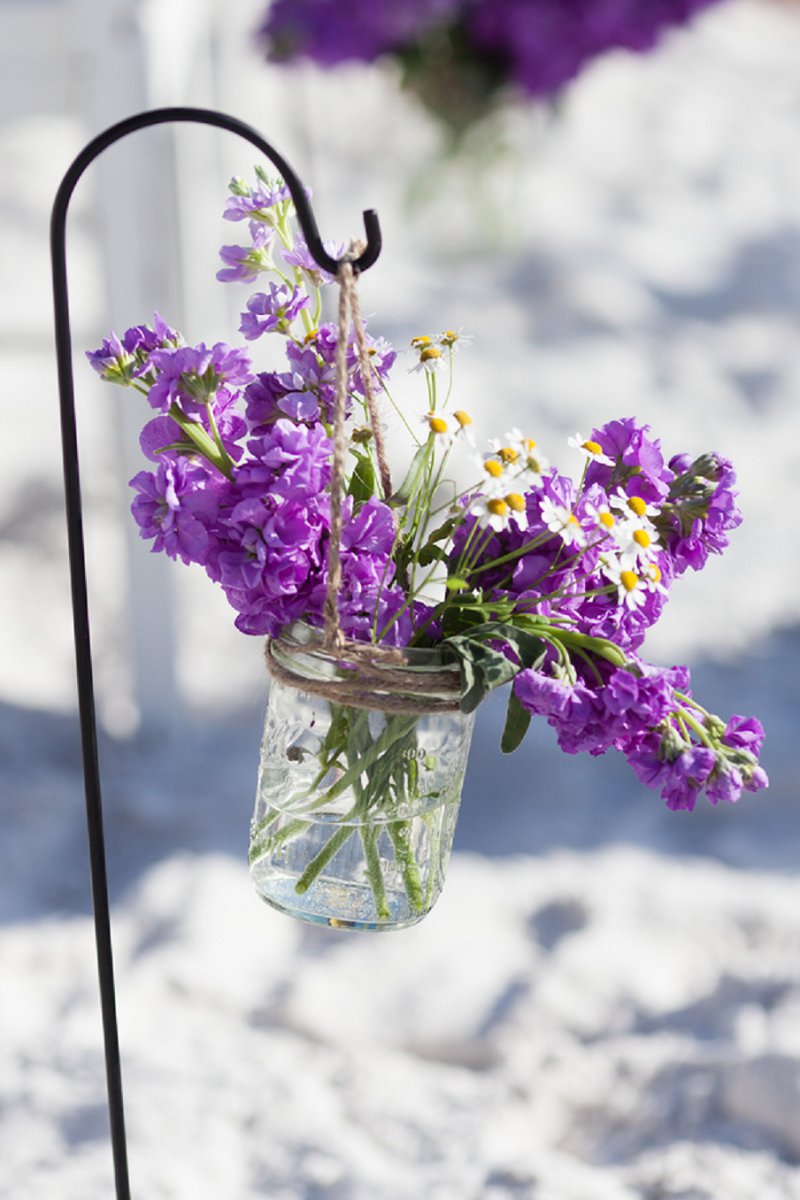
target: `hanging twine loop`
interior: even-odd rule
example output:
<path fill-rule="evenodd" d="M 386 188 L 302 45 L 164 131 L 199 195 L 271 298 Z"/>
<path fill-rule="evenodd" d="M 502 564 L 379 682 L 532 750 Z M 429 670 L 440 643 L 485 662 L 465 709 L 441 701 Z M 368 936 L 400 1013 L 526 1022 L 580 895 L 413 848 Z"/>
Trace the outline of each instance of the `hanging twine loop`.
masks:
<path fill-rule="evenodd" d="M 362 378 L 372 436 L 384 499 L 388 499 L 392 492 L 391 479 L 385 451 L 385 443 L 375 396 L 370 359 L 358 297 L 357 274 L 352 265 L 364 250 L 364 243 L 354 240 L 340 264 L 338 274 L 339 293 L 336 371 L 336 391 L 334 412 L 330 534 L 328 553 L 328 577 L 324 609 L 325 644 L 331 648 L 340 647 L 343 643 L 338 614 L 338 595 L 341 584 L 341 546 L 343 491 L 347 448 L 345 426 L 348 391 L 348 345 L 351 320 L 353 325 L 357 358 Z"/>
<path fill-rule="evenodd" d="M 266 663 L 271 675 L 282 683 L 348 706 L 414 714 L 458 710 L 460 685 L 458 670 L 449 667 L 413 669 L 402 649 L 344 639 L 340 624 L 338 599 L 342 581 L 341 546 L 347 438 L 345 428 L 348 393 L 348 349 L 351 321 L 383 498 L 391 497 L 392 487 L 375 392 L 372 367 L 358 298 L 357 275 L 352 263 L 364 250 L 364 242 L 353 241 L 338 268 L 339 293 L 331 491 L 330 528 L 327 556 L 327 584 L 323 610 L 324 626 L 320 644 L 313 650 L 287 633 L 266 643 Z M 319 652 L 336 658 L 334 678 L 309 677 L 299 660 L 296 670 L 291 660 Z"/>

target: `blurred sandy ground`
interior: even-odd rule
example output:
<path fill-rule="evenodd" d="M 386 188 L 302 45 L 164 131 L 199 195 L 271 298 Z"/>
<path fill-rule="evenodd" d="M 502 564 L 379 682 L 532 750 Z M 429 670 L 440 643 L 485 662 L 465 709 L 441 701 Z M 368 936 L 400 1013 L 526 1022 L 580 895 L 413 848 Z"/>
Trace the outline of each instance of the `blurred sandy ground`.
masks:
<path fill-rule="evenodd" d="M 309 68 L 283 72 L 262 64 L 247 38 L 262 8 L 251 0 L 228 7 L 215 43 L 218 84 L 166 71 L 152 103 L 180 101 L 223 108 L 260 127 L 312 186 L 322 236 L 343 239 L 361 233 L 361 207 L 379 209 L 386 250 L 363 284 L 365 312 L 400 347 L 419 332 L 462 326 L 476 336 L 459 369 L 459 398 L 487 437 L 516 425 L 532 431 L 560 466 L 570 466 L 565 436 L 616 416 L 637 413 L 661 436 L 666 452 L 716 450 L 736 461 L 745 521 L 727 555 L 697 577 L 683 579 L 650 646 L 653 659 L 696 663 L 697 692 L 725 711 L 757 711 L 769 729 L 767 760 L 776 784 L 765 805 L 782 821 L 797 808 L 797 553 L 792 520 L 800 494 L 797 475 L 800 276 L 800 15 L 794 6 L 731 0 L 672 36 L 651 57 L 609 56 L 589 70 L 554 111 L 528 109 L 498 121 L 460 162 L 441 161 L 436 131 L 387 76 L 354 68 L 323 77 Z M 45 715 L 71 712 L 74 692 L 50 310 L 47 222 L 55 186 L 68 163 L 91 133 L 128 113 L 129 79 L 106 91 L 92 118 L 77 115 L 91 89 L 90 59 L 78 57 L 73 111 L 33 113 L 22 103 L 0 121 L 0 368 L 4 382 L 0 619 L 0 709 L 15 771 L 23 772 L 26 737 L 41 764 L 52 744 Z M 108 331 L 104 262 L 95 236 L 101 214 L 95 180 L 89 178 L 76 195 L 70 240 L 76 362 L 97 679 L 103 726 L 123 739 L 138 727 L 128 647 L 130 572 L 125 539 L 126 495 L 116 399 L 93 378 L 81 356 Z M 545 811 L 547 837 L 588 838 L 597 826 L 596 799 L 609 803 L 602 828 L 635 830 L 640 794 L 617 764 L 564 759 L 543 730 L 510 762 L 497 761 L 498 705 L 488 708 L 474 754 L 461 838 L 470 847 L 537 849 Z M 215 283 L 217 249 L 233 230 L 219 219 L 230 173 L 248 173 L 253 157 L 248 146 L 209 131 L 183 128 L 179 137 L 181 227 L 178 238 L 156 219 L 150 232 L 154 257 L 181 256 L 187 295 L 177 312 L 165 310 L 163 281 L 153 277 L 142 308 L 122 314 L 127 325 L 159 308 L 192 339 L 236 340 L 237 312 L 247 292 Z M 226 603 L 199 575 L 158 562 L 137 544 L 134 570 L 143 574 L 166 566 L 174 593 L 181 736 L 190 737 L 188 719 L 234 720 L 253 739 L 263 705 L 264 685 L 258 644 L 235 633 Z M 660 837 L 748 840 L 751 822 L 732 825 L 711 813 L 689 828 L 659 822 Z M 534 768 L 553 797 L 578 798 L 569 818 L 556 798 L 532 809 L 525 784 Z M 485 789 L 506 793 L 508 817 L 485 829 Z M 162 63 L 180 59 L 181 28 L 164 27 L 158 40 Z M 1 67 L 29 88 L 28 66 L 6 43 Z M 770 841 L 784 866 L 798 849 L 773 831 Z M 154 182 L 141 173 L 133 184 L 144 198 Z"/>

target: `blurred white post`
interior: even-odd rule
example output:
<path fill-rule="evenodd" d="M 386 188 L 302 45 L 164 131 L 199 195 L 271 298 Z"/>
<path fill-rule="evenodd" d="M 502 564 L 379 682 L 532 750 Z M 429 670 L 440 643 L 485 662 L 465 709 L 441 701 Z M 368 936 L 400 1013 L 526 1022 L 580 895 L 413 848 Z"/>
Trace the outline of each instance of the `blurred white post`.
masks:
<path fill-rule="evenodd" d="M 135 134 L 112 147 L 100 158 L 95 169 L 97 208 L 106 287 L 107 327 L 121 333 L 128 325 L 149 321 L 156 306 L 171 323 L 181 327 L 186 319 L 175 129 L 160 127 Z M 81 110 L 92 135 L 125 116 L 157 106 L 189 102 L 190 84 L 205 83 L 204 105 L 213 86 L 208 18 L 210 7 L 206 0 L 80 0 Z M 125 618 L 134 678 L 134 699 L 144 726 L 168 729 L 180 723 L 182 706 L 176 679 L 178 625 L 174 597 L 174 563 L 147 552 L 126 512 L 124 522 L 127 540 L 130 590 Z M 138 435 L 145 415 L 135 397 L 120 393 L 117 402 L 120 465 L 121 507 L 129 506 L 128 479 L 145 466 L 138 449 Z"/>

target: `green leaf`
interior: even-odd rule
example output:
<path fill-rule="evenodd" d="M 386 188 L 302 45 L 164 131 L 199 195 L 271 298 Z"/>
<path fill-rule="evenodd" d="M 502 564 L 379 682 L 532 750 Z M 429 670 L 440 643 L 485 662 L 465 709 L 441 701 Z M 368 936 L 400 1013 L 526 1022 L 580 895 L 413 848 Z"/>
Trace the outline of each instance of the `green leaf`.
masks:
<path fill-rule="evenodd" d="M 361 454 L 354 451 L 356 462 L 347 491 L 357 506 L 376 495 L 377 481 L 374 467 L 371 457 L 366 454 Z"/>
<path fill-rule="evenodd" d="M 397 491 L 390 497 L 389 502 L 392 506 L 397 507 L 407 506 L 413 499 L 423 484 L 428 461 L 433 451 L 432 434 L 418 449 L 413 458 L 405 478 Z"/>
<path fill-rule="evenodd" d="M 512 687 L 509 694 L 505 724 L 501 740 L 501 752 L 506 753 L 511 753 L 517 749 L 525 736 L 531 720 L 531 713 L 523 706 Z"/>
<path fill-rule="evenodd" d="M 469 637 L 452 637 L 443 642 L 441 647 L 457 657 L 460 665 L 462 687 L 460 699 L 461 710 L 466 713 L 474 711 L 489 692 L 509 681 L 518 673 L 519 667 L 500 652 Z"/>
<path fill-rule="evenodd" d="M 442 548 L 436 545 L 426 544 L 417 556 L 417 561 L 420 566 L 426 566 L 435 561 L 446 561 L 448 556 Z"/>

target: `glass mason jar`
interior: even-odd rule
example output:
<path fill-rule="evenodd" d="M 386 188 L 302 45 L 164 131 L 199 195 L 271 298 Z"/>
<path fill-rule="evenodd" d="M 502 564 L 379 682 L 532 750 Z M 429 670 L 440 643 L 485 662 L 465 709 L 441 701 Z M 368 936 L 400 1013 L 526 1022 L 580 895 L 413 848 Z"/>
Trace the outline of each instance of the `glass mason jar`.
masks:
<path fill-rule="evenodd" d="M 441 892 L 455 828 L 475 715 L 458 711 L 458 666 L 443 663 L 436 651 L 413 648 L 378 652 L 365 664 L 348 658 L 348 648 L 333 654 L 323 649 L 320 632 L 300 624 L 267 645 L 272 674 L 249 849 L 250 872 L 258 893 L 269 905 L 305 921 L 336 927 L 376 931 L 402 928 L 418 922 L 431 908 Z"/>

